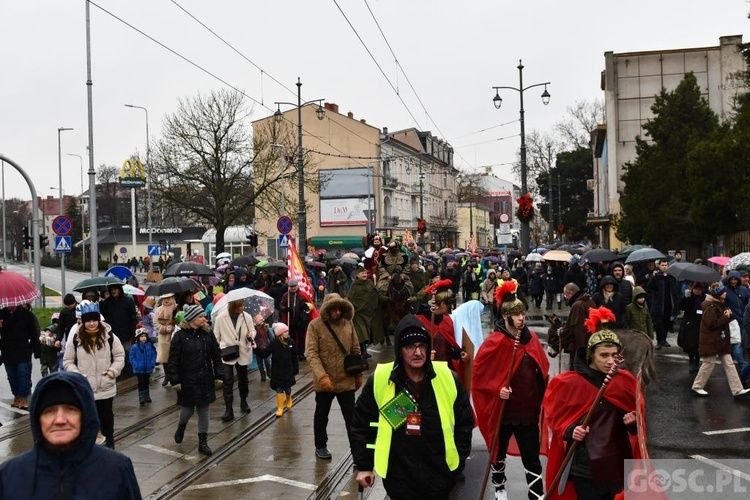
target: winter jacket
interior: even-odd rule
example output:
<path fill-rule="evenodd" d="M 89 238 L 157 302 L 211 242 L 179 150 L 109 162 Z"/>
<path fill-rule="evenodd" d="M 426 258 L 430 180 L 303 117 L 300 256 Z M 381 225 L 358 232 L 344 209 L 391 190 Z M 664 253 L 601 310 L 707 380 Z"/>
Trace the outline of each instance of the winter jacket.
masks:
<path fill-rule="evenodd" d="M 143 343 L 136 341 L 129 351 L 129 358 L 134 374 L 151 374 L 154 369 L 156 361 L 156 350 L 154 346 L 149 340 Z"/>
<path fill-rule="evenodd" d="M 34 443 L 33 448 L 18 456 L 8 459 L 0 465 L 0 498 L 52 499 L 80 499 L 97 498 L 119 500 L 142 499 L 130 458 L 106 447 L 95 445 L 99 422 L 92 392 L 84 377 L 78 374 L 62 372 L 55 372 L 40 380 L 31 399 L 30 412 L 30 424 Z M 82 418 L 80 435 L 70 446 L 63 450 L 53 448 L 45 444 L 39 420 L 41 412 L 37 403 L 51 382 L 69 384 L 81 403 Z"/>
<path fill-rule="evenodd" d="M 610 268 L 610 272 L 614 272 L 614 268 L 621 268 L 623 272 L 623 278 L 617 281 L 618 286 L 617 288 L 623 299 L 623 303 L 626 305 L 630 304 L 632 301 L 634 293 L 634 286 L 630 281 L 625 279 L 625 269 L 623 264 L 619 262 L 614 262 Z"/>
<path fill-rule="evenodd" d="M 577 263 L 571 265 L 569 269 L 565 272 L 564 277 L 564 283 L 574 283 L 583 291 L 586 287 L 586 277 L 581 266 Z"/>
<path fill-rule="evenodd" d="M 239 357 L 233 360 L 227 361 L 221 361 L 227 365 L 233 365 L 248 366 L 252 361 L 252 339 L 254 339 L 256 334 L 252 317 L 247 313 L 243 311 L 237 318 L 236 323 L 233 322 L 227 307 L 217 314 L 213 327 L 213 332 L 219 345 L 220 349 L 237 345 L 239 346 Z"/>
<path fill-rule="evenodd" d="M 72 310 L 64 306 L 60 311 L 59 315 L 58 328 L 56 334 L 56 340 L 61 341 L 66 338 L 72 326 L 77 324 L 75 306 Z"/>
<path fill-rule="evenodd" d="M 660 317 L 665 315 L 674 316 L 678 313 L 680 298 L 679 288 L 676 279 L 670 275 L 663 275 L 660 273 L 654 273 L 648 281 L 645 288 L 648 296 L 649 309 L 653 317 Z"/>
<path fill-rule="evenodd" d="M 383 340 L 384 336 L 383 317 L 383 312 L 381 308 L 381 303 L 385 303 L 389 300 L 378 292 L 371 279 L 362 280 L 356 279 L 353 283 L 347 298 L 354 308 L 354 313 L 353 322 L 360 343 L 367 341 L 378 343 Z"/>
<path fill-rule="evenodd" d="M 589 308 L 595 308 L 595 304 L 591 299 L 588 294 L 580 290 L 567 300 L 570 307 L 570 311 L 562 332 L 560 339 L 562 347 L 566 349 L 566 352 L 573 352 L 578 348 L 587 346 L 589 334 L 584 322 L 588 317 Z"/>
<path fill-rule="evenodd" d="M 105 320 L 111 327 L 113 332 L 120 340 L 124 344 L 131 342 L 138 322 L 136 312 L 136 306 L 134 300 L 129 296 L 125 295 L 121 292 L 120 296 L 116 300 L 112 295 L 100 303 L 100 310 Z"/>
<path fill-rule="evenodd" d="M 112 398 L 116 395 L 116 377 L 120 375 L 125 363 L 125 352 L 119 338 L 113 334 L 110 325 L 105 322 L 100 322 L 104 326 L 103 347 L 87 353 L 82 343 L 81 336 L 86 334 L 84 329 L 80 329 L 74 336 L 69 337 L 63 359 L 64 370 L 79 373 L 85 376 L 93 390 L 95 399 L 100 400 Z M 105 373 L 110 370 L 114 376 L 111 378 Z M 112 341 L 110 345 L 110 337 L 112 337 Z"/>
<path fill-rule="evenodd" d="M 281 321 L 288 325 L 290 329 L 299 329 L 304 330 L 307 326 L 307 315 L 304 313 L 307 308 L 307 303 L 299 292 L 291 292 L 287 291 L 282 296 L 279 307 Z"/>
<path fill-rule="evenodd" d="M 699 335 L 703 312 L 702 305 L 707 295 L 694 296 L 691 291 L 690 295 L 681 299 L 680 308 L 684 312 L 678 336 L 678 344 L 686 352 L 690 352 L 697 351 L 699 344 Z"/>
<path fill-rule="evenodd" d="M 703 313 L 700 327 L 699 352 L 700 357 L 710 357 L 731 354 L 732 349 L 730 342 L 728 325 L 732 318 L 725 315 L 724 310 L 728 309 L 725 304 L 709 295 L 702 305 Z"/>
<path fill-rule="evenodd" d="M 198 330 L 190 328 L 188 324 L 183 322 L 172 338 L 170 349 L 168 369 L 169 380 L 172 386 L 181 385 L 181 389 L 178 393 L 178 405 L 183 406 L 205 406 L 215 401 L 215 380 L 223 380 L 223 369 L 218 342 L 206 324 L 204 328 Z"/>
<path fill-rule="evenodd" d="M 320 317 L 310 322 L 307 331 L 305 352 L 308 364 L 313 373 L 314 391 L 319 392 L 326 392 L 321 383 L 321 379 L 327 376 L 332 384 L 334 393 L 338 393 L 355 390 L 355 377 L 346 373 L 344 369 L 344 355 L 351 353 L 360 354 L 359 340 L 356 334 L 352 320 L 353 316 L 353 307 L 351 303 L 337 294 L 331 293 L 326 296 L 320 310 Z M 333 306 L 338 306 L 341 311 L 341 317 L 336 322 L 330 321 L 329 312 Z M 347 353 L 342 352 L 325 323 L 329 323 Z"/>
<path fill-rule="evenodd" d="M 156 308 L 153 320 L 154 326 L 157 333 L 157 363 L 168 363 L 170 352 L 170 344 L 173 332 L 174 324 L 173 313 L 177 306 L 173 303 L 169 306 L 163 304 Z"/>
<path fill-rule="evenodd" d="M 558 281 L 557 276 L 553 273 L 545 273 L 543 277 L 543 284 L 545 293 L 552 294 L 556 293 L 558 286 Z"/>
<path fill-rule="evenodd" d="M 36 359 L 40 357 L 40 346 L 39 337 L 41 329 L 35 314 L 24 306 L 18 306 L 12 313 L 9 308 L 0 309 L 0 316 L 2 323 L 0 330 L 0 349 L 3 361 L 10 364 L 31 362 L 32 353 Z"/>
<path fill-rule="evenodd" d="M 615 278 L 609 275 L 607 275 L 601 280 L 600 289 L 592 298 L 597 307 L 603 306 L 609 309 L 615 314 L 616 321 L 611 327 L 621 327 L 624 321 L 625 309 L 627 305 L 618 290 L 619 284 Z M 607 300 L 604 293 L 604 286 L 608 284 L 614 285 L 614 294 Z"/>
<path fill-rule="evenodd" d="M 431 383 L 423 383 L 419 398 L 419 410 L 421 414 L 421 436 L 406 436 L 404 427 L 393 431 L 389 456 L 387 476 L 384 480 L 384 486 L 390 498 L 407 499 L 446 499 L 464 465 L 471 450 L 472 431 L 475 423 L 473 412 L 467 392 L 458 377 L 453 375 L 457 394 L 453 407 L 454 424 L 453 429 L 455 443 L 459 458 L 459 464 L 455 471 L 450 471 L 446 463 L 445 445 L 435 393 Z M 373 385 L 374 377 L 369 377 L 356 403 L 351 425 L 351 446 L 353 461 L 359 471 L 372 471 L 374 467 L 374 450 L 366 446 L 375 443 L 379 427 L 370 425 L 379 421 L 379 410 L 375 399 Z M 405 387 L 406 377 L 403 369 L 399 343 L 400 333 L 407 327 L 411 328 L 422 325 L 416 317 L 408 315 L 399 323 L 394 337 L 395 363 L 389 379 L 395 386 L 395 394 L 399 393 Z M 425 381 L 431 381 L 436 375 L 429 357 L 425 364 Z"/>
<path fill-rule="evenodd" d="M 490 279 L 489 277 L 483 282 L 482 287 L 481 296 L 480 296 L 482 303 L 492 305 L 494 302 L 495 297 L 494 297 L 497 286 L 497 279 Z M 493 277 L 495 274 L 493 271 Z"/>
<path fill-rule="evenodd" d="M 544 273 L 540 270 L 534 270 L 531 275 L 529 288 L 531 296 L 540 296 L 544 294 Z"/>
<path fill-rule="evenodd" d="M 636 300 L 638 296 L 647 292 L 641 287 L 636 287 L 633 293 L 633 298 L 631 303 L 626 306 L 624 320 L 624 327 L 641 331 L 645 333 L 652 339 L 654 338 L 653 322 L 646 301 L 641 307 Z"/>
<path fill-rule="evenodd" d="M 291 338 L 286 339 L 286 344 L 282 343 L 279 337 L 275 337 L 266 348 L 256 348 L 254 351 L 258 357 L 265 358 L 272 355 L 272 367 L 270 379 L 270 387 L 275 390 L 291 388 L 296 382 L 295 377 L 299 372 L 299 360 L 296 346 Z"/>
<path fill-rule="evenodd" d="M 742 319 L 744 311 L 750 301 L 750 293 L 747 288 L 739 284 L 735 287 L 732 287 L 728 281 L 735 277 L 741 284 L 741 274 L 737 271 L 730 271 L 727 278 L 725 304 L 733 311 L 733 318 L 737 319 L 742 327 Z"/>

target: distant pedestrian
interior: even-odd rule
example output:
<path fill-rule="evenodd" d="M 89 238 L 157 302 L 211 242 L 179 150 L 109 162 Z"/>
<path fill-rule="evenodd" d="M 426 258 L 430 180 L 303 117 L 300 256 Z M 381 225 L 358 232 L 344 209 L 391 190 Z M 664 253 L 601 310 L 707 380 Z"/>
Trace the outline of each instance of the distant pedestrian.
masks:
<path fill-rule="evenodd" d="M 39 341 L 40 327 L 36 316 L 27 306 L 9 306 L 0 310 L 0 349 L 8 380 L 14 400 L 10 407 L 28 410 L 28 397 L 31 386 L 32 355 L 36 358 L 40 358 L 40 345 Z"/>
<path fill-rule="evenodd" d="M 236 371 L 240 400 L 240 412 L 249 414 L 251 410 L 248 401 L 249 392 L 248 383 L 248 366 L 252 361 L 252 343 L 256 333 L 252 317 L 244 309 L 244 299 L 239 299 L 228 303 L 226 307 L 217 314 L 213 326 L 213 331 L 219 346 L 222 351 L 223 392 L 225 411 L 221 418 L 224 423 L 234 420 L 233 405 L 233 394 L 234 376 Z"/>
<path fill-rule="evenodd" d="M 149 339 L 147 331 L 142 327 L 136 331 L 135 343 L 131 348 L 129 355 L 131 365 L 138 382 L 139 403 L 141 407 L 147 403 L 151 403 L 149 387 L 149 380 L 155 366 L 156 360 L 156 350 L 153 343 Z"/>
<path fill-rule="evenodd" d="M 279 322 L 273 324 L 271 328 L 274 334 L 274 339 L 265 347 L 255 346 L 254 351 L 260 359 L 266 359 L 273 358 L 273 370 L 270 374 L 270 387 L 276 391 L 276 399 L 277 407 L 276 416 L 281 417 L 284 411 L 293 408 L 291 389 L 296 382 L 295 377 L 299 372 L 299 361 L 294 343 L 289 334 L 289 329 L 287 325 Z M 256 343 L 258 338 L 256 334 Z"/>
<path fill-rule="evenodd" d="M 274 339 L 275 335 L 279 335 L 268 324 L 267 322 L 258 315 L 254 320 L 256 333 L 255 338 L 255 348 L 262 349 L 266 349 Z M 259 357 L 258 355 L 257 360 L 258 369 L 260 374 L 260 381 L 263 382 L 272 375 L 272 356 L 265 357 Z"/>
<path fill-rule="evenodd" d="M 57 370 L 57 355 L 58 349 L 55 347 L 57 326 L 55 324 L 51 324 L 44 329 L 39 338 L 40 344 L 40 355 L 41 375 L 45 376 Z"/>

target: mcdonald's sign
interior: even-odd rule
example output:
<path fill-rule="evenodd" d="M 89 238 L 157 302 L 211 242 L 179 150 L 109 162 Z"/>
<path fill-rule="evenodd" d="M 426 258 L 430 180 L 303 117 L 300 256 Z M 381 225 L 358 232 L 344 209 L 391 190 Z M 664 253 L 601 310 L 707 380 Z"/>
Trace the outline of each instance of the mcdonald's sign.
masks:
<path fill-rule="evenodd" d="M 120 186 L 124 188 L 135 188 L 144 187 L 146 184 L 146 172 L 144 167 L 140 160 L 136 158 L 130 158 L 123 163 L 120 174 Z"/>

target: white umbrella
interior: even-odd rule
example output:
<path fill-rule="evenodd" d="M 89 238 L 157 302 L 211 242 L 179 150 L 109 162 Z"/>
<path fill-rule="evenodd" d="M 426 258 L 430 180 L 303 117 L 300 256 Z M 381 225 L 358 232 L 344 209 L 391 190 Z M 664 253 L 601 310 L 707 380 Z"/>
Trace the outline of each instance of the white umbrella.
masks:
<path fill-rule="evenodd" d="M 124 285 L 123 286 L 123 293 L 130 295 L 142 296 L 145 295 L 145 291 L 131 285 L 127 284 L 126 284 Z"/>
<path fill-rule="evenodd" d="M 544 259 L 541 254 L 535 253 L 531 253 L 526 256 L 525 261 L 528 262 L 542 262 L 545 260 Z"/>
<path fill-rule="evenodd" d="M 274 310 L 274 299 L 270 296 L 257 290 L 243 287 L 232 290 L 228 292 L 215 304 L 211 314 L 212 323 L 214 321 L 218 313 L 226 307 L 228 303 L 243 299 L 245 303 L 244 310 L 250 314 L 254 319 L 258 314 L 264 319 L 272 314 Z"/>

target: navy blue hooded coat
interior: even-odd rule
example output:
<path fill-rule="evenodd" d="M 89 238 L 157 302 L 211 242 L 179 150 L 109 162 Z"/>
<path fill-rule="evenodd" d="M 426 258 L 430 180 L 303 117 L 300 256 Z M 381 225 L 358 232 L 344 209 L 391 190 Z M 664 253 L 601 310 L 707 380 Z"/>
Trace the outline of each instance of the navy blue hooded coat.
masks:
<path fill-rule="evenodd" d="M 32 449 L 16 457 L 9 459 L 0 465 L 0 498 L 57 499 L 142 499 L 131 460 L 123 454 L 102 446 L 95 445 L 99 424 L 92 390 L 86 378 L 78 373 L 68 372 L 55 372 L 43 378 L 37 385 L 32 397 L 30 407 L 30 421 L 34 444 Z M 82 418 L 80 435 L 67 449 L 54 449 L 47 444 L 42 434 L 38 404 L 41 394 L 50 389 L 49 384 L 54 381 L 68 383 L 81 404 Z"/>

